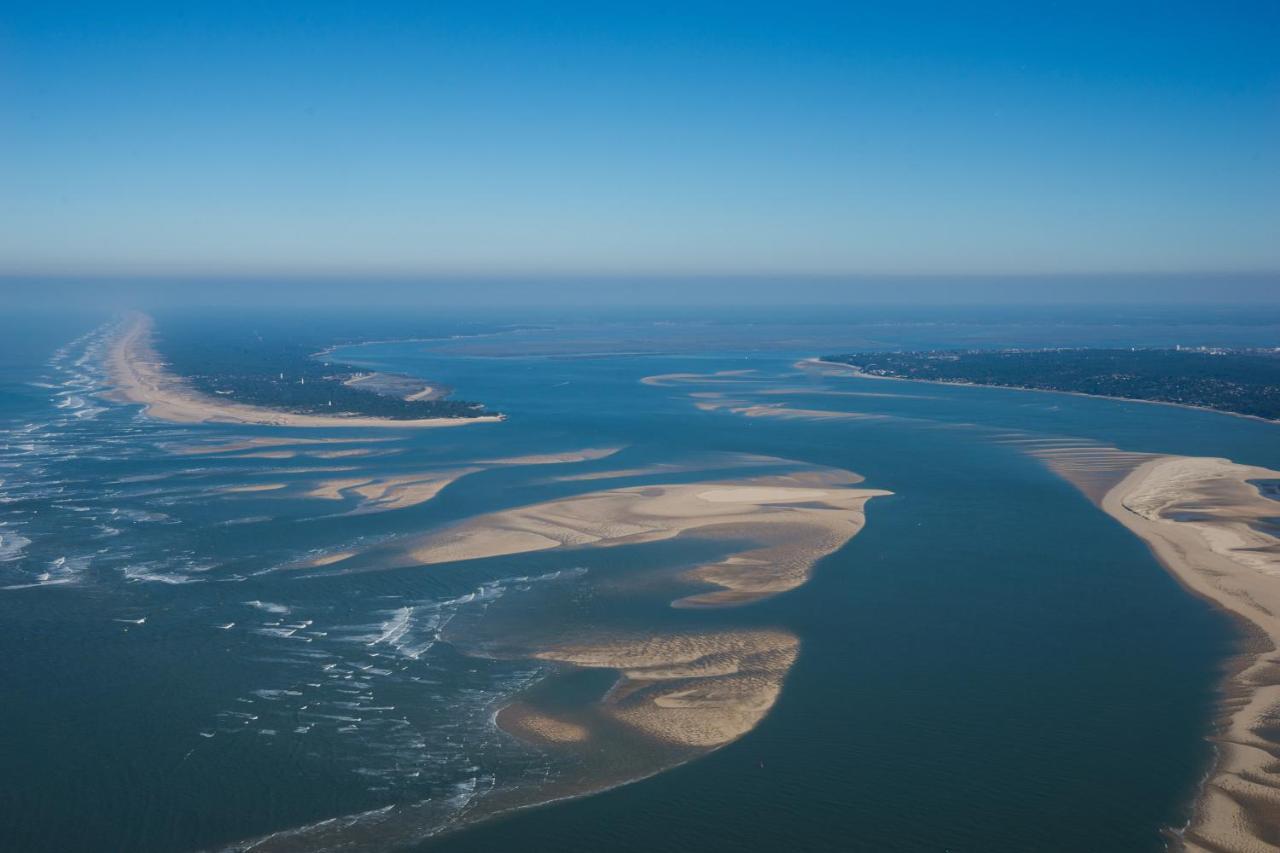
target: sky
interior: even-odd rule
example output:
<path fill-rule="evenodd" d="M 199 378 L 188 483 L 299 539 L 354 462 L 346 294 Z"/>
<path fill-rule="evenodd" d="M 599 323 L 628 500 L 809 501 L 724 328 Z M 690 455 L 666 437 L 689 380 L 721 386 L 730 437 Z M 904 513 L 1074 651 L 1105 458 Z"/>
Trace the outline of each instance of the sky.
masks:
<path fill-rule="evenodd" d="M 200 278 L 630 277 L 949 276 L 1170 275 L 1260 273 L 1245 289 L 1280 285 L 1280 95 L 1280 4 L 1273 2 L 750 3 L 220 2 L 90 3 L 0 1 L 0 281 L 54 278 Z"/>

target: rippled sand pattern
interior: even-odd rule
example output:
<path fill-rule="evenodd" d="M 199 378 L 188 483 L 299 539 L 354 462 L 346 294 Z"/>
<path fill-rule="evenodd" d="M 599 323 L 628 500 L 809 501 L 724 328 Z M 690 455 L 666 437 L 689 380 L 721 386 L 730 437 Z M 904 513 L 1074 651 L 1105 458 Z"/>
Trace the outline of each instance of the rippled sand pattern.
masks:
<path fill-rule="evenodd" d="M 762 547 L 746 549 L 730 558 L 691 570 L 688 577 L 720 589 L 684 597 L 677 603 L 683 606 L 741 604 L 794 588 L 806 580 L 815 561 L 839 547 L 863 527 L 865 500 L 888 492 L 842 486 L 854 478 L 846 472 L 827 470 L 792 475 L 706 483 L 645 486 L 604 491 L 488 514 L 427 536 L 408 548 L 412 560 L 424 565 L 516 554 L 563 547 L 594 546 L 602 547 L 658 541 L 693 532 L 758 542 Z"/>
<path fill-rule="evenodd" d="M 1280 741 L 1274 721 L 1280 717 L 1280 675 L 1272 658 L 1280 645 L 1280 542 L 1271 523 L 1280 516 L 1280 504 L 1263 495 L 1253 481 L 1280 479 L 1280 472 L 1208 457 L 1186 457 L 1130 452 L 1084 440 L 1005 436 L 1000 438 L 1044 460 L 1051 469 L 1071 482 L 1147 544 L 1159 561 L 1187 587 L 1247 623 L 1248 640 L 1225 688 L 1219 730 L 1212 738 L 1217 747 L 1216 761 L 1197 798 L 1192 819 L 1179 838 L 1183 849 L 1200 853 L 1256 853 L 1278 849 L 1273 841 L 1280 837 Z"/>
<path fill-rule="evenodd" d="M 600 705 L 604 714 L 650 738 L 686 747 L 710 748 L 728 743 L 754 728 L 775 702 L 785 676 L 798 654 L 798 639 L 783 631 L 743 631 L 657 636 L 613 637 L 598 644 L 566 646 L 538 653 L 536 657 L 582 666 L 620 670 L 619 680 Z"/>

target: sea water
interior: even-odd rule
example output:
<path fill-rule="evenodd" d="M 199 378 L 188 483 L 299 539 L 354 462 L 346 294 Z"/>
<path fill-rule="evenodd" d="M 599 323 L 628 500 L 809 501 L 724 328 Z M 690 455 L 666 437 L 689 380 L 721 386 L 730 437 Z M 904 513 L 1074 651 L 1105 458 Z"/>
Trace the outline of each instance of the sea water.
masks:
<path fill-rule="evenodd" d="M 1181 589 L 1134 538 L 1026 452 L 1020 441 L 1069 437 L 1128 450 L 1225 456 L 1242 463 L 1280 467 L 1274 425 L 1207 412 L 1064 395 L 876 381 L 796 367 L 801 358 L 866 346 L 938 346 L 1057 337 L 1052 343 L 1166 342 L 1190 328 L 1163 316 L 1120 329 L 1087 318 L 1064 329 L 1040 317 L 825 323 L 812 318 L 549 318 L 513 334 L 347 347 L 330 358 L 441 383 L 508 415 L 505 423 L 385 433 L 163 423 L 103 397 L 110 316 L 28 317 L 4 342 L 0 430 L 0 849 L 61 851 L 218 849 L 263 836 L 304 849 L 747 850 L 1162 850 L 1162 831 L 1179 825 L 1209 760 L 1216 687 L 1235 640 L 1228 621 Z M 704 544 L 685 542 L 561 550 L 435 566 L 387 565 L 376 557 L 400 541 L 482 513 L 615 486 L 715 478 L 707 466 L 739 453 L 853 470 L 894 495 L 870 502 L 866 527 L 797 590 L 747 607 L 652 617 L 666 624 L 783 628 L 800 637 L 801 653 L 771 714 L 743 739 L 689 763 L 605 792 L 466 825 L 509 791 L 536 790 L 581 771 L 570 756 L 518 742 L 495 727 L 496 710 L 549 674 L 548 663 L 485 656 L 485 640 L 517 627 L 552 636 L 565 625 L 638 628 L 624 603 L 596 606 L 594 591 L 620 573 L 696 561 Z M 414 507 L 381 512 L 305 494 L 324 479 L 394 477 L 468 462 L 618 446 L 610 458 L 563 464 L 487 466 Z M 645 385 L 645 376 L 750 371 L 731 394 L 758 405 L 864 416 L 788 418 L 696 407 L 722 384 Z M 188 453 L 215 443 L 284 435 L 374 451 L 362 456 L 283 455 L 267 445 L 217 453 Z M 1195 332 L 1246 343 L 1273 332 L 1226 318 Z M 682 471 L 599 482 L 561 476 L 660 465 Z M 249 484 L 285 487 L 255 492 L 224 491 Z M 351 552 L 367 556 L 329 564 L 324 557 Z"/>

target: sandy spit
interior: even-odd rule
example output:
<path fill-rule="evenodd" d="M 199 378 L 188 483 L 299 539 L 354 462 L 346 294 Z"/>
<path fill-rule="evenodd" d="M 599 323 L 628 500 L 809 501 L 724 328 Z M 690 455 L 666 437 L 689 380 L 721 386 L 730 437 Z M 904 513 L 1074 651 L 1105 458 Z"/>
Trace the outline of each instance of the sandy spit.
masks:
<path fill-rule="evenodd" d="M 495 415 L 472 418 L 444 418 L 400 420 L 361 416 L 325 416 L 293 413 L 231 402 L 202 394 L 189 387 L 182 379 L 168 372 L 151 345 L 152 319 L 145 314 L 134 314 L 128 320 L 109 351 L 108 367 L 115 385 L 114 397 L 121 401 L 142 404 L 147 415 L 158 419 L 181 423 L 225 423 L 301 427 L 371 427 L 416 428 L 450 427 L 501 421 L 503 416 Z"/>
<path fill-rule="evenodd" d="M 1141 463 L 1102 498 L 1102 508 L 1146 542 L 1158 559 L 1189 589 L 1221 607 L 1246 624 L 1250 640 L 1226 686 L 1220 728 L 1212 738 L 1218 748 L 1215 765 L 1201 788 L 1191 821 L 1181 834 L 1183 849 L 1197 853 L 1251 853 L 1276 850 L 1275 839 L 1280 838 L 1280 734 L 1274 723 L 1280 713 L 1280 673 L 1273 658 L 1280 647 L 1280 540 L 1260 521 L 1280 516 L 1280 505 L 1261 494 L 1250 481 L 1280 479 L 1280 472 L 1238 464 L 1219 458 L 1161 456 Z"/>

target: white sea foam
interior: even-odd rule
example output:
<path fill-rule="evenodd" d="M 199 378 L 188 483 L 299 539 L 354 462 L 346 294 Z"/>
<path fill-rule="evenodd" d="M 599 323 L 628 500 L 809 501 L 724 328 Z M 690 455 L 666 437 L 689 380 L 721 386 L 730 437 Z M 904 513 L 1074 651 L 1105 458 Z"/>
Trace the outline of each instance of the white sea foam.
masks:
<path fill-rule="evenodd" d="M 16 560 L 22 556 L 27 545 L 31 543 L 30 539 L 11 531 L 0 530 L 0 562 L 7 562 Z"/>
<path fill-rule="evenodd" d="M 127 582 L 152 582 L 176 585 L 203 582 L 204 578 L 194 578 L 182 573 L 165 570 L 164 564 L 148 563 L 143 563 L 123 567 L 121 571 Z"/>
<path fill-rule="evenodd" d="M 285 605 L 257 600 L 241 602 L 244 604 L 266 612 L 283 615 L 291 612 L 291 608 Z"/>

